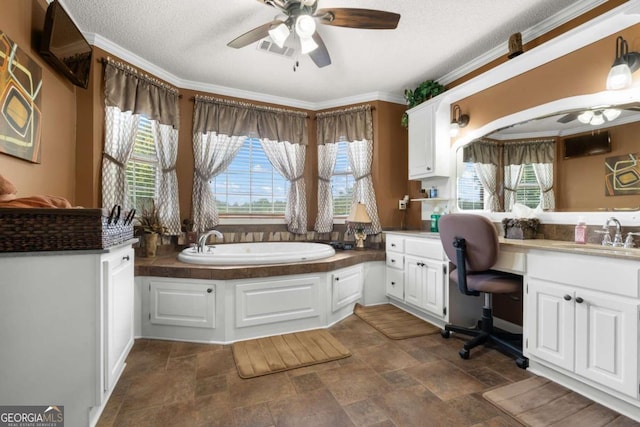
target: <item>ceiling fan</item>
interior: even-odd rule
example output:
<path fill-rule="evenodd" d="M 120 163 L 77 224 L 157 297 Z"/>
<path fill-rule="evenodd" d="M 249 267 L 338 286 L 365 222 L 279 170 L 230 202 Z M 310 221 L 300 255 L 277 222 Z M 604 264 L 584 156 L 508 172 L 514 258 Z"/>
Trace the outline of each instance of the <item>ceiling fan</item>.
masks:
<path fill-rule="evenodd" d="M 281 19 L 275 19 L 245 33 L 228 43 L 228 46 L 235 48 L 242 48 L 268 36 L 281 48 L 289 37 L 295 37 L 299 39 L 301 53 L 308 54 L 318 67 L 324 67 L 331 64 L 330 55 L 320 35 L 316 30 L 316 21 L 326 25 L 363 29 L 396 29 L 401 15 L 395 13 L 370 9 L 344 8 L 318 9 L 318 0 L 257 0 L 262 3 L 280 10 L 285 16 Z"/>

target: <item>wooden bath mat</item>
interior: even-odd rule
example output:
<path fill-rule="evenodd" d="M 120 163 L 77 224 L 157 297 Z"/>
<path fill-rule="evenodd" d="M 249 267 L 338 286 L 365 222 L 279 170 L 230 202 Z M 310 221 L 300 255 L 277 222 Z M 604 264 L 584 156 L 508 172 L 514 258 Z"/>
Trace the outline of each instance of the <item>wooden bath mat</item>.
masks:
<path fill-rule="evenodd" d="M 633 421 L 612 410 L 598 404 L 580 395 L 542 377 L 534 377 L 501 387 L 484 393 L 483 397 L 497 407 L 526 426 L 537 427 L 556 425 L 595 426 L 615 425 L 636 425 Z"/>
<path fill-rule="evenodd" d="M 241 378 L 250 378 L 340 359 L 351 356 L 350 352 L 326 330 L 313 330 L 308 331 L 237 342 L 232 345 L 233 354 L 238 373 Z"/>
<path fill-rule="evenodd" d="M 385 304 L 367 307 L 357 304 L 354 309 L 354 314 L 389 338 L 397 340 L 426 335 L 437 333 L 440 329 L 390 304 Z"/>

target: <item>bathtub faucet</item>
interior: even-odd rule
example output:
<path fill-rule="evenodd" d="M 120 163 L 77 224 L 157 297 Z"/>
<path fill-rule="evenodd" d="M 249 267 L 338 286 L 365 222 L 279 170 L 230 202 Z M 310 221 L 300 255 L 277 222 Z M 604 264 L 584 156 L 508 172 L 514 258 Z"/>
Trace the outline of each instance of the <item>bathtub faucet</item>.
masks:
<path fill-rule="evenodd" d="M 220 239 L 224 239 L 224 237 L 222 233 L 216 230 L 209 230 L 200 235 L 198 239 L 197 252 L 204 252 L 205 250 L 206 244 L 209 237 L 209 236 L 214 235 L 218 238 Z"/>

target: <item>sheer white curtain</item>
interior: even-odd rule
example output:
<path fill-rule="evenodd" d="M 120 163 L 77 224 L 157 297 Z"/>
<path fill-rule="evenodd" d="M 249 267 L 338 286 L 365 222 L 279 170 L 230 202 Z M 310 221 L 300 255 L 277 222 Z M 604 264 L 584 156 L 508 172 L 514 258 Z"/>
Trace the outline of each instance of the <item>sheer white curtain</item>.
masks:
<path fill-rule="evenodd" d="M 504 212 L 510 212 L 516 202 L 516 191 L 522 175 L 523 165 L 519 164 L 515 165 L 506 165 L 504 168 Z"/>
<path fill-rule="evenodd" d="M 551 210 L 555 209 L 555 196 L 553 188 L 554 179 L 553 176 L 553 163 L 533 163 L 532 165 L 541 193 L 540 207 L 544 210 Z"/>
<path fill-rule="evenodd" d="M 497 193 L 497 173 L 498 169 L 496 165 L 494 164 L 474 163 L 474 167 L 476 174 L 482 185 L 484 190 L 484 209 L 493 212 L 499 211 L 500 209 L 499 199 Z"/>
<path fill-rule="evenodd" d="M 126 164 L 132 153 L 137 134 L 139 115 L 134 114 L 130 111 L 121 111 L 118 107 L 105 106 L 105 140 L 102 164 L 102 206 L 109 208 L 117 204 L 126 209 L 130 208 L 127 186 L 126 173 Z"/>
<path fill-rule="evenodd" d="M 285 220 L 288 230 L 293 233 L 300 234 L 306 233 L 307 229 L 306 190 L 304 179 L 304 166 L 306 151 L 306 146 L 299 144 L 293 144 L 286 142 L 271 140 L 263 137 L 260 141 L 263 149 L 269 161 L 276 170 L 291 183 L 288 194 L 285 212 Z"/>
<path fill-rule="evenodd" d="M 181 225 L 179 208 L 178 185 L 176 171 L 176 166 L 178 147 L 178 130 L 170 125 L 161 125 L 158 121 L 152 120 L 152 129 L 158 160 L 158 167 L 156 173 L 156 205 L 161 224 L 166 227 L 168 235 L 177 235 L 181 233 Z"/>
<path fill-rule="evenodd" d="M 373 158 L 373 142 L 368 140 L 362 140 L 358 141 L 351 141 L 348 145 L 348 154 L 350 165 L 354 175 L 355 181 L 352 203 L 361 202 L 365 204 L 367 212 L 373 222 L 365 228 L 365 234 L 377 234 L 382 231 L 378 213 L 376 200 L 371 173 L 371 166 Z"/>
<path fill-rule="evenodd" d="M 337 157 L 338 147 L 338 143 L 329 143 L 318 146 L 318 209 L 315 226 L 315 231 L 322 233 L 327 233 L 332 231 L 333 227 L 333 197 L 331 185 L 331 180 Z"/>
<path fill-rule="evenodd" d="M 246 137 L 222 135 L 212 132 L 205 133 L 199 132 L 194 132 L 193 139 L 194 163 L 194 179 L 192 196 L 194 231 L 201 232 L 214 228 L 219 224 L 219 218 L 215 200 L 210 187 L 209 182 L 212 178 L 225 171 L 243 144 Z"/>

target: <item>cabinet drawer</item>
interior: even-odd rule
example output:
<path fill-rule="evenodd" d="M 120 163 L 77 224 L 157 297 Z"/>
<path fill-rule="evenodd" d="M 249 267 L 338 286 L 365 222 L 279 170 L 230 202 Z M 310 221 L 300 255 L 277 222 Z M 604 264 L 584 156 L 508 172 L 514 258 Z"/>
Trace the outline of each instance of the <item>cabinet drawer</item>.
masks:
<path fill-rule="evenodd" d="M 404 250 L 404 237 L 396 235 L 390 234 L 386 234 L 386 251 L 403 252 Z"/>
<path fill-rule="evenodd" d="M 386 263 L 387 267 L 397 269 L 403 269 L 403 256 L 401 253 L 391 252 L 387 252 L 386 255 Z"/>
<path fill-rule="evenodd" d="M 404 299 L 404 274 L 402 270 L 387 268 L 386 273 L 386 294 L 393 297 L 400 299 Z"/>
<path fill-rule="evenodd" d="M 405 239 L 405 253 L 408 255 L 412 255 L 440 260 L 443 260 L 444 252 L 442 245 L 439 239 L 424 238 L 426 239 Z"/>

